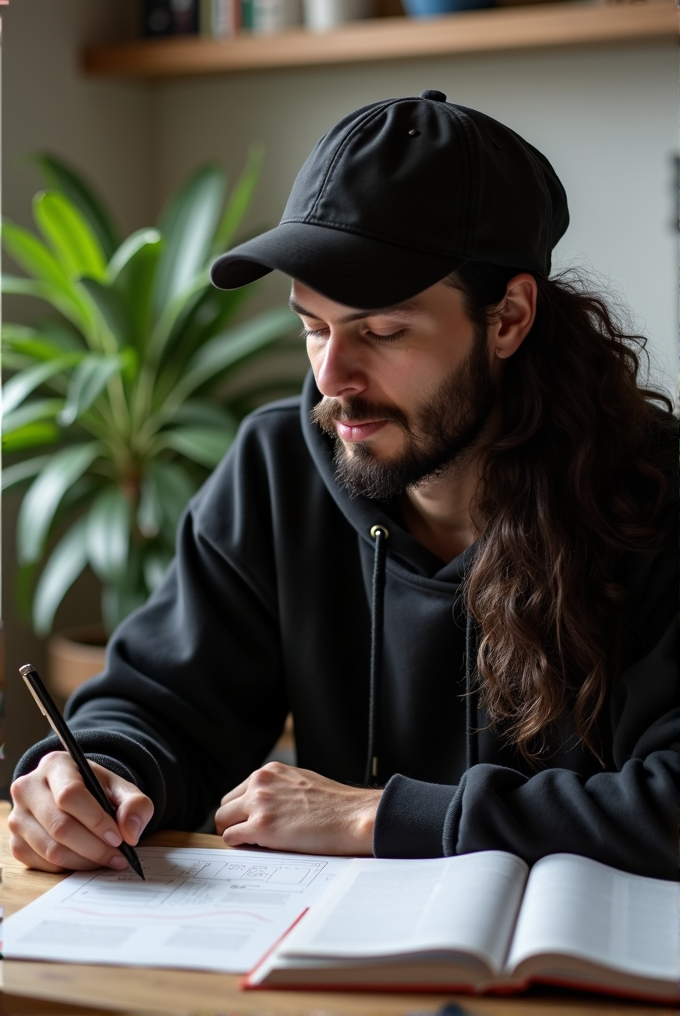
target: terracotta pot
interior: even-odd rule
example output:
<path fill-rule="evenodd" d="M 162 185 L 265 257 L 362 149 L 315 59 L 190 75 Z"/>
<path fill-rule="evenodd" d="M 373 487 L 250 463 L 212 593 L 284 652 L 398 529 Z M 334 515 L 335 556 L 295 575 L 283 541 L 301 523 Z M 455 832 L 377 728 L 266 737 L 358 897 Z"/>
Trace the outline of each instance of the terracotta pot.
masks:
<path fill-rule="evenodd" d="M 84 682 L 104 670 L 105 658 L 106 636 L 102 628 L 95 626 L 83 626 L 52 635 L 48 641 L 48 677 L 51 690 L 56 697 L 65 700 Z"/>

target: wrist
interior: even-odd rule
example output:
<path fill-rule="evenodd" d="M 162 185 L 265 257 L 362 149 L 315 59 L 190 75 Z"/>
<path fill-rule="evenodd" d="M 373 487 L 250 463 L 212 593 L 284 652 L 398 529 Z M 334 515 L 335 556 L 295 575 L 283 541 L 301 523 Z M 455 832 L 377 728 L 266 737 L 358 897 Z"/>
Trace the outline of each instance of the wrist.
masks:
<path fill-rule="evenodd" d="M 373 856 L 373 836 L 377 811 L 382 793 L 382 789 L 361 791 L 361 799 L 355 823 L 355 837 L 359 854 Z"/>

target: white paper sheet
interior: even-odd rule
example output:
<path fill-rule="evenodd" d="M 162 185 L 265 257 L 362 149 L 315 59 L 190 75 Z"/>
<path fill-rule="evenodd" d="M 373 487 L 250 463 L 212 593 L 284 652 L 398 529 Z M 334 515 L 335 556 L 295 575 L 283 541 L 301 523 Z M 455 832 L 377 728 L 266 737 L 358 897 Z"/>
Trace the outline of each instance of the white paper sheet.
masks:
<path fill-rule="evenodd" d="M 148 847 L 137 850 L 147 881 L 143 881 L 129 869 L 120 873 L 109 869 L 74 874 L 4 922 L 4 956 L 8 958 L 213 970 L 235 973 L 248 972 L 307 908 L 323 894 L 350 859 L 260 851 Z"/>

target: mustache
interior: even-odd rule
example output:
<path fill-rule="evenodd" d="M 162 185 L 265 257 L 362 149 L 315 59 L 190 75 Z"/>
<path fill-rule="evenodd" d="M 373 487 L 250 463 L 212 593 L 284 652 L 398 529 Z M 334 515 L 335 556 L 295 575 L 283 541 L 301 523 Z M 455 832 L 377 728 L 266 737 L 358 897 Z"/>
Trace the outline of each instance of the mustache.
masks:
<path fill-rule="evenodd" d="M 396 424 L 405 430 L 409 430 L 407 416 L 396 407 L 387 404 L 371 403 L 361 399 L 353 398 L 341 402 L 334 398 L 324 396 L 321 401 L 314 406 L 310 414 L 311 421 L 327 433 L 335 436 L 334 422 L 349 423 L 355 423 L 378 420 L 387 420 Z"/>

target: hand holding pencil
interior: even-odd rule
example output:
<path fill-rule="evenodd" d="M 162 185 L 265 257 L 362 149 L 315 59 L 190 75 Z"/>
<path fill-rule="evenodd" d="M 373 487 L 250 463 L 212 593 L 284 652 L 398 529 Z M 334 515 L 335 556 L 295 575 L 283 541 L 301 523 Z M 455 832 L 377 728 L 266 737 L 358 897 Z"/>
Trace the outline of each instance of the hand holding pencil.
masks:
<path fill-rule="evenodd" d="M 49 871 L 87 870 L 102 866 L 120 870 L 127 868 L 129 853 L 139 863 L 132 848 L 153 815 L 153 803 L 136 786 L 98 764 L 84 760 L 101 796 L 88 788 L 76 762 L 66 751 L 56 751 L 44 756 L 37 768 L 13 782 L 11 789 L 14 807 L 9 820 L 12 850 L 16 858 L 31 867 Z"/>

